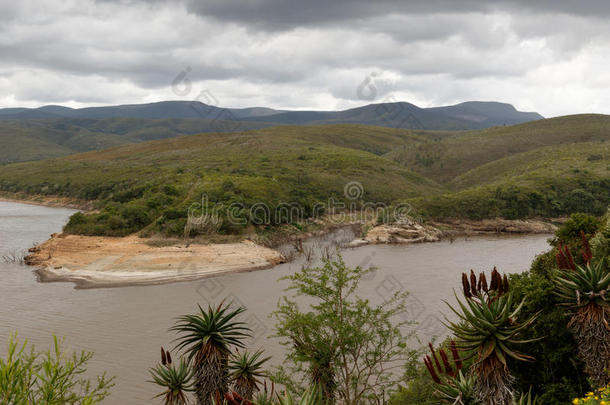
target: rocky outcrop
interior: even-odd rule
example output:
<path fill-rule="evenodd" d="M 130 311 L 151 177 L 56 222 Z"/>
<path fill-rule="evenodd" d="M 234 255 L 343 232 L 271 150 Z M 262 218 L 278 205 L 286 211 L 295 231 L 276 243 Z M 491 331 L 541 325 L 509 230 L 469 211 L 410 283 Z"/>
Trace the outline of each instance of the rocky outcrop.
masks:
<path fill-rule="evenodd" d="M 441 236 L 441 231 L 431 226 L 426 226 L 413 222 L 408 222 L 400 222 L 393 224 L 387 224 L 376 226 L 369 230 L 365 238 L 369 243 L 388 243 L 403 244 L 410 243 L 433 242 L 439 241 Z"/>
<path fill-rule="evenodd" d="M 540 220 L 531 219 L 525 220 L 511 220 L 496 218 L 494 219 L 476 220 L 454 220 L 439 222 L 433 222 L 430 224 L 438 228 L 446 230 L 446 233 L 450 235 L 474 235 L 497 234 L 550 234 L 555 232 L 557 228 L 554 224 Z"/>
<path fill-rule="evenodd" d="M 426 242 L 435 242 L 444 239 L 451 239 L 455 237 L 497 234 L 553 234 L 557 228 L 553 223 L 537 220 L 522 220 L 488 219 L 479 221 L 469 220 L 458 220 L 438 222 L 430 222 L 425 224 L 409 221 L 405 221 L 392 224 L 385 224 L 372 227 L 366 234 L 364 238 L 356 239 L 349 243 L 346 247 L 357 247 L 369 244 L 406 244 Z"/>
<path fill-rule="evenodd" d="M 356 239 L 347 246 L 352 247 L 356 247 L 368 244 L 404 244 L 428 242 L 435 242 L 440 240 L 441 235 L 441 231 L 431 226 L 427 226 L 411 221 L 403 221 L 392 224 L 384 224 L 373 227 L 367 232 L 365 237 L 361 239 Z"/>

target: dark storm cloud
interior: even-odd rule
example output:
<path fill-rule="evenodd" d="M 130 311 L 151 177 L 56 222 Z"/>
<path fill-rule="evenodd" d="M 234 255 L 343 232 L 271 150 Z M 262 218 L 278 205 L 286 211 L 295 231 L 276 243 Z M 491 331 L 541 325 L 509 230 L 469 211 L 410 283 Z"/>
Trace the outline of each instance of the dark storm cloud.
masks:
<path fill-rule="evenodd" d="M 380 102 L 385 96 L 424 105 L 453 103 L 473 99 L 506 101 L 547 115 L 604 109 L 610 102 L 604 68 L 610 61 L 610 27 L 606 22 L 610 14 L 610 5 L 601 1 L 484 1 L 476 0 L 378 1 L 348 1 L 206 0 L 22 0 L 18 2 L 0 2 L 0 106 L 66 103 L 74 105 L 130 103 L 196 97 L 200 92 L 210 90 L 222 105 L 234 106 L 264 105 L 279 108 L 342 108 L 364 104 L 356 90 L 367 77 L 374 82 Z M 185 70 L 194 90 L 186 96 L 171 89 L 175 79 Z"/>
<path fill-rule="evenodd" d="M 358 20 L 398 14 L 423 14 L 484 13 L 496 11 L 517 12 L 535 12 L 543 15 L 561 13 L 591 17 L 605 17 L 610 15 L 610 2 L 603 0 L 582 1 L 564 0 L 514 0 L 510 1 L 456 0 L 399 1 L 383 0 L 379 1 L 361 0 L 320 0 L 298 1 L 274 0 L 254 0 L 245 2 L 240 0 L 186 0 L 190 11 L 204 16 L 216 18 L 223 21 L 232 21 L 254 26 L 260 29 L 288 29 L 297 26 L 315 26 L 352 21 L 354 29 L 358 29 Z"/>

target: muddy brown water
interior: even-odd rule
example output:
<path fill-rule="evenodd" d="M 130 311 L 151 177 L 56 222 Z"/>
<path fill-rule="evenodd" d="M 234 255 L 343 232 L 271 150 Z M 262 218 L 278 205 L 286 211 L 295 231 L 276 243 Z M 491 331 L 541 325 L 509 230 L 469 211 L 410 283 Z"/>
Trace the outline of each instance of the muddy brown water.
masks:
<path fill-rule="evenodd" d="M 15 263 L 0 262 L 0 355 L 5 355 L 7 338 L 14 331 L 40 349 L 48 348 L 54 334 L 65 338 L 65 347 L 70 350 L 90 350 L 96 353 L 89 367 L 93 374 L 104 370 L 117 377 L 111 396 L 105 404 L 150 404 L 157 388 L 148 382 L 148 370 L 158 359 L 160 346 L 170 347 L 174 335 L 167 331 L 177 315 L 193 312 L 198 304 L 216 303 L 226 297 L 248 307 L 245 317 L 256 333 L 249 343 L 252 348 L 264 347 L 277 364 L 282 361 L 282 349 L 276 340 L 271 339 L 274 321 L 268 317 L 276 308 L 278 299 L 285 294 L 286 282 L 277 280 L 300 269 L 303 264 L 302 259 L 267 270 L 226 275 L 197 281 L 149 286 L 78 290 L 70 283 L 39 283 L 31 268 Z M 348 265 L 374 266 L 378 269 L 361 282 L 359 294 L 379 303 L 398 289 L 411 292 L 405 317 L 420 322 L 417 331 L 422 341 L 445 333 L 438 320 L 447 310 L 442 300 L 451 300 L 461 272 L 472 268 L 476 271 L 489 270 L 495 265 L 503 272 L 519 272 L 527 269 L 535 256 L 548 249 L 548 235 L 463 238 L 455 241 L 405 246 L 380 245 L 340 250 Z M 54 232 L 60 230 L 74 210 L 4 202 L 0 202 L 0 256 L 23 252 L 36 243 L 44 241 Z M 349 240 L 352 236 L 349 231 L 340 231 L 312 243 L 317 252 L 330 241 Z"/>

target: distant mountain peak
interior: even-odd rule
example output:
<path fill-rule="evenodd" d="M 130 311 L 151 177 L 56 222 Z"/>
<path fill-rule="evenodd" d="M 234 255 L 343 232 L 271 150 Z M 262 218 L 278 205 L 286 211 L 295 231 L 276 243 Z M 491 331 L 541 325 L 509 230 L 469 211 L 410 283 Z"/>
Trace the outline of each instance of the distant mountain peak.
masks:
<path fill-rule="evenodd" d="M 494 101 L 469 101 L 449 106 L 423 108 L 405 101 L 397 101 L 371 104 L 340 111 L 302 111 L 278 110 L 266 107 L 234 108 L 224 108 L 197 101 L 182 101 L 164 101 L 141 104 L 128 104 L 112 106 L 79 108 L 75 109 L 57 105 L 49 105 L 33 109 L 22 108 L 0 109 L 0 119 L 13 119 L 17 120 L 32 119 L 77 118 L 97 119 L 108 118 L 171 119 L 197 119 L 265 122 L 270 125 L 279 124 L 296 125 L 338 123 L 354 123 L 408 129 L 455 130 L 480 129 L 500 125 L 510 125 L 544 118 L 536 113 L 518 111 L 513 105 Z"/>

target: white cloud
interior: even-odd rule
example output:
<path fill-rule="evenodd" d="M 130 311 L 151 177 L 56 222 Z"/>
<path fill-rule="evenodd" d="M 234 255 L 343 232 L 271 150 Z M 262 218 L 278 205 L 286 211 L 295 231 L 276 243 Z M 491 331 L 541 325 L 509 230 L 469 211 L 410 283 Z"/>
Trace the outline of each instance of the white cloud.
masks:
<path fill-rule="evenodd" d="M 519 109 L 536 111 L 548 116 L 590 111 L 610 113 L 609 97 L 605 92 L 610 76 L 605 73 L 610 47 L 607 41 L 610 31 L 604 19 L 594 15 L 606 10 L 598 3 L 575 14 L 566 1 L 555 10 L 541 6 L 520 9 L 506 4 L 498 8 L 480 7 L 478 2 L 461 0 L 461 7 L 440 0 L 405 8 L 393 8 L 384 3 L 373 9 L 363 3 L 341 15 L 341 8 L 320 6 L 302 20 L 281 19 L 290 9 L 278 9 L 267 20 L 262 13 L 231 15 L 232 6 L 214 2 L 213 7 L 189 8 L 182 2 L 24 0 L 0 5 L 0 107 L 33 106 L 51 103 L 75 106 L 134 103 L 176 99 L 194 99 L 203 90 L 211 91 L 223 107 L 266 106 L 278 108 L 315 109 L 347 108 L 392 97 L 424 106 L 447 104 L 470 100 L 494 100 L 512 103 Z M 188 66 L 192 90 L 187 94 L 172 92 L 172 82 Z M 363 95 L 357 89 L 368 76 L 375 86 L 374 97 Z M 259 0 L 262 11 L 268 2 Z"/>

